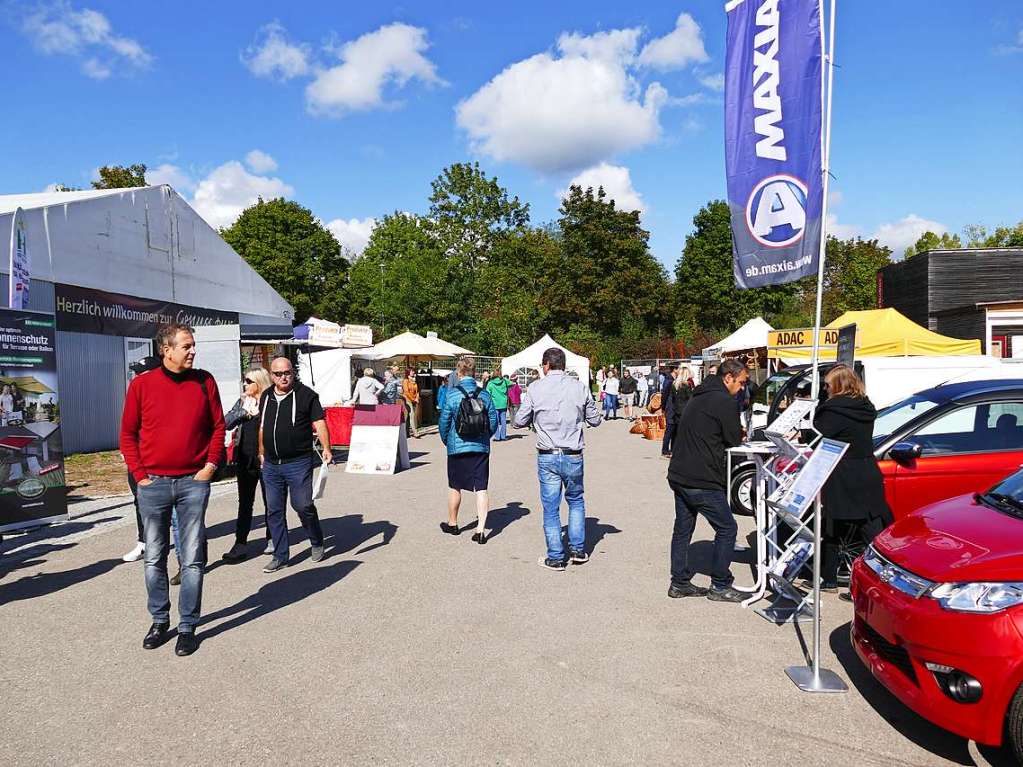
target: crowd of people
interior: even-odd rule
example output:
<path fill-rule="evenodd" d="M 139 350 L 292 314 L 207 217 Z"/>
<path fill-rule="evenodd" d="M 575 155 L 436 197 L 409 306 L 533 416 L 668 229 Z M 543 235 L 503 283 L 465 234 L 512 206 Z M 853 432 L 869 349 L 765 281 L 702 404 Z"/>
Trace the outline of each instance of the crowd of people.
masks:
<path fill-rule="evenodd" d="M 472 526 L 474 543 L 487 544 L 491 443 L 507 439 L 507 425 L 532 430 L 536 440 L 536 464 L 546 549 L 538 564 L 552 572 L 587 563 L 584 488 L 584 430 L 615 418 L 620 396 L 627 416 L 646 404 L 639 392 L 659 394 L 667 421 L 663 453 L 670 458 L 666 480 L 674 496 L 675 518 L 671 539 L 669 598 L 704 596 L 715 602 L 740 602 L 747 596 L 734 588 L 730 566 L 738 529 L 727 499 L 726 452 L 744 439 L 740 417 L 751 398 L 748 369 L 741 361 L 725 360 L 696 387 L 687 369 L 672 367 L 654 372 L 652 381 L 625 369 L 620 380 L 615 369 L 598 371 L 598 398 L 585 383 L 567 373 L 565 352 L 555 346 L 542 354 L 543 375 L 523 389 L 511 376 L 484 374 L 477 380 L 474 358 L 462 357 L 439 390 L 439 435 L 447 454 L 448 518 L 439 525 L 444 534 L 456 536 Z M 297 380 L 292 362 L 284 355 L 271 360 L 269 371 L 256 366 L 245 373 L 242 396 L 224 416 L 216 383 L 210 374 L 194 368 L 195 342 L 191 327 L 176 323 L 161 327 L 155 342 L 160 356 L 130 382 L 125 402 L 120 442 L 136 501 L 139 543 L 124 559 L 143 559 L 151 625 L 142 642 L 146 650 L 161 646 L 170 636 L 169 584 L 180 583 L 176 654 L 184 656 L 195 652 L 207 555 L 205 517 L 211 482 L 225 465 L 225 435 L 229 430 L 239 498 L 234 543 L 222 558 L 229 564 L 247 559 L 255 499 L 259 489 L 266 512 L 264 573 L 275 573 L 290 564 L 290 543 L 285 509 L 290 501 L 310 542 L 310 561 L 319 563 L 325 557 L 324 536 L 312 491 L 315 466 L 333 461 L 323 408 L 315 391 Z M 825 378 L 830 399 L 818 410 L 815 425 L 822 434 L 849 442 L 851 446 L 825 491 L 824 588 L 837 590 L 837 544 L 842 526 L 855 525 L 869 540 L 891 521 L 870 444 L 874 411 L 855 372 L 839 364 Z M 360 404 L 419 402 L 415 371 L 389 368 L 380 382 L 369 368 L 357 382 L 352 400 Z M 698 516 L 703 516 L 714 530 L 710 588 L 693 585 L 689 551 Z M 474 493 L 476 519 L 468 526 L 459 523 L 462 492 Z M 167 561 L 172 536 L 179 565 L 178 576 L 168 579 Z M 562 533 L 561 498 L 568 507 L 568 525 Z M 603 418 L 596 400 L 604 400 Z"/>

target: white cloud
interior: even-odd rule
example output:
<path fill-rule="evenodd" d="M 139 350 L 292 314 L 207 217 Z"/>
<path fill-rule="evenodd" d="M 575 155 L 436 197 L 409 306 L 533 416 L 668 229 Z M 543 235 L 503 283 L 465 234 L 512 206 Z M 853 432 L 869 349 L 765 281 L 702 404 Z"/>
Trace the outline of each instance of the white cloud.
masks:
<path fill-rule="evenodd" d="M 881 224 L 871 237 L 878 240 L 881 244 L 889 247 L 896 258 L 901 258 L 906 248 L 914 244 L 925 232 L 930 231 L 940 235 L 948 231 L 947 227 L 939 222 L 923 218 L 915 214 L 911 214 L 895 222 Z"/>
<path fill-rule="evenodd" d="M 192 202 L 193 206 L 208 223 L 215 228 L 231 225 L 244 209 L 252 205 L 260 198 L 265 200 L 293 196 L 294 188 L 278 178 L 251 174 L 239 161 L 232 160 L 217 167 L 197 184 Z"/>
<path fill-rule="evenodd" d="M 593 188 L 595 192 L 599 187 L 603 187 L 609 199 L 614 200 L 617 208 L 621 210 L 644 212 L 646 208 L 641 196 L 633 187 L 630 172 L 627 167 L 601 163 L 596 166 L 585 170 L 572 178 L 567 187 L 557 192 L 560 200 L 568 194 L 568 187 L 575 186 L 581 187 L 584 191 L 588 188 Z"/>
<path fill-rule="evenodd" d="M 348 249 L 357 256 L 361 255 L 368 242 L 376 223 L 376 219 L 372 217 L 361 219 L 353 218 L 348 220 L 340 219 L 335 219 L 325 224 L 326 228 L 332 232 L 344 248 Z"/>
<path fill-rule="evenodd" d="M 22 31 L 39 51 L 48 55 L 65 55 L 81 60 L 81 70 L 88 77 L 100 80 L 110 77 L 113 73 L 146 68 L 152 61 L 152 56 L 134 39 L 115 34 L 112 25 L 104 14 L 88 8 L 77 10 L 67 0 L 59 0 L 38 7 L 23 18 Z"/>
<path fill-rule="evenodd" d="M 716 73 L 698 77 L 699 82 L 709 89 L 714 91 L 721 92 L 724 90 L 725 82 L 725 78 L 723 73 Z"/>
<path fill-rule="evenodd" d="M 341 46 L 337 53 L 341 64 L 317 71 L 315 78 L 306 88 L 307 107 L 313 114 L 339 116 L 351 111 L 362 111 L 394 105 L 385 101 L 384 90 L 389 86 L 401 88 L 414 78 L 429 85 L 442 85 L 446 83 L 437 76 L 434 64 L 423 55 L 429 46 L 426 29 L 395 22 L 363 35 Z"/>
<path fill-rule="evenodd" d="M 277 169 L 278 165 L 275 159 L 268 154 L 257 149 L 253 149 L 245 156 L 245 162 L 250 170 L 256 173 L 264 173 L 271 172 Z"/>
<path fill-rule="evenodd" d="M 669 97 L 660 83 L 651 83 L 644 92 L 625 67 L 635 52 L 635 37 L 632 30 L 619 30 L 586 37 L 577 34 L 563 35 L 558 41 L 559 56 L 544 52 L 511 65 L 456 107 L 456 123 L 467 133 L 473 150 L 501 161 L 517 161 L 542 172 L 576 171 L 593 165 L 617 153 L 648 144 L 660 136 L 659 113 Z"/>
<path fill-rule="evenodd" d="M 307 45 L 289 42 L 284 28 L 280 23 L 275 21 L 264 26 L 258 31 L 255 42 L 242 53 L 241 58 L 246 67 L 256 76 L 271 79 L 287 80 L 307 74 L 310 70 L 309 59 L 309 49 Z"/>
<path fill-rule="evenodd" d="M 653 40 L 646 44 L 640 53 L 638 61 L 640 65 L 663 71 L 682 69 L 690 64 L 707 62 L 709 58 L 704 46 L 701 28 L 690 14 L 682 12 L 677 19 L 675 29 L 667 35 Z"/>
<path fill-rule="evenodd" d="M 565 57 L 580 57 L 611 62 L 630 63 L 634 60 L 641 30 L 637 28 L 599 32 L 587 37 L 577 32 L 561 34 L 557 46 Z"/>
<path fill-rule="evenodd" d="M 826 234 L 842 240 L 858 237 L 862 235 L 862 230 L 858 226 L 851 224 L 844 224 L 839 222 L 836 214 L 828 212 L 827 217 Z"/>
<path fill-rule="evenodd" d="M 170 163 L 164 163 L 156 167 L 147 169 L 146 174 L 146 180 L 151 186 L 167 184 L 179 192 L 190 193 L 196 189 L 196 182 L 189 173 L 177 166 Z"/>

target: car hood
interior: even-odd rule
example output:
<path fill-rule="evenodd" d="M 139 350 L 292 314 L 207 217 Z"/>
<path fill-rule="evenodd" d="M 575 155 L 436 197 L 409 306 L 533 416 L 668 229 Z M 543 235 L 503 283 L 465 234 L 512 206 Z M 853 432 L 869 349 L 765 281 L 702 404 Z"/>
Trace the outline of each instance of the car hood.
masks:
<path fill-rule="evenodd" d="M 916 511 L 889 527 L 875 539 L 875 546 L 882 555 L 911 572 L 933 581 L 948 582 L 983 581 L 1023 581 L 1023 520 L 976 502 L 972 494 L 949 499 Z"/>

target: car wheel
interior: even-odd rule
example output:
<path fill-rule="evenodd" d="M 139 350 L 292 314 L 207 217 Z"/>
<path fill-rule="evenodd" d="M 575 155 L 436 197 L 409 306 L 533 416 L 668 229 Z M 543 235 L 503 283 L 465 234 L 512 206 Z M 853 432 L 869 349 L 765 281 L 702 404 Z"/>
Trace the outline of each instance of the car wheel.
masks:
<path fill-rule="evenodd" d="M 1005 725 L 1008 744 L 1017 762 L 1023 765 L 1023 686 L 1015 694 L 1007 712 Z"/>
<path fill-rule="evenodd" d="M 842 585 L 848 585 L 851 579 L 853 562 L 863 554 L 866 546 L 858 525 L 846 525 L 839 542 L 839 562 L 837 580 Z"/>
<path fill-rule="evenodd" d="M 745 465 L 739 467 L 733 472 L 730 493 L 730 505 L 733 513 L 749 516 L 754 515 L 756 502 L 756 470 L 754 465 Z"/>

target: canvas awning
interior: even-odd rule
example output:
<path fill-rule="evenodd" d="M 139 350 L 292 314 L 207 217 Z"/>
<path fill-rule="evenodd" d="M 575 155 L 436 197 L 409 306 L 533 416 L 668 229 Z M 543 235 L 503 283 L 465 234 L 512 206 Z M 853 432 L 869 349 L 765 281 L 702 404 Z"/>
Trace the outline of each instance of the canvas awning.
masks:
<path fill-rule="evenodd" d="M 768 334 L 774 329 L 761 317 L 755 317 L 744 324 L 732 334 L 703 350 L 703 357 L 719 357 L 723 354 L 766 347 L 768 339 Z"/>
<path fill-rule="evenodd" d="M 470 350 L 463 348 L 434 336 L 425 337 L 413 332 L 405 332 L 366 349 L 362 350 L 353 355 L 360 359 L 373 360 L 382 360 L 402 358 L 420 360 L 446 359 L 465 354 L 473 354 Z"/>
<path fill-rule="evenodd" d="M 981 341 L 950 338 L 929 330 L 915 323 L 893 308 L 846 312 L 822 329 L 820 359 L 833 361 L 836 355 L 837 329 L 852 324 L 856 324 L 856 357 L 981 355 Z M 768 357 L 790 360 L 809 360 L 812 356 L 813 329 L 774 330 L 770 335 Z"/>
<path fill-rule="evenodd" d="M 589 359 L 574 353 L 556 342 L 549 334 L 545 334 L 541 339 L 516 354 L 503 359 L 501 365 L 502 374 L 509 375 L 520 369 L 530 369 L 535 370 L 542 376 L 542 355 L 548 349 L 555 347 L 565 352 L 566 358 L 566 370 L 575 373 L 581 381 L 589 386 Z"/>

